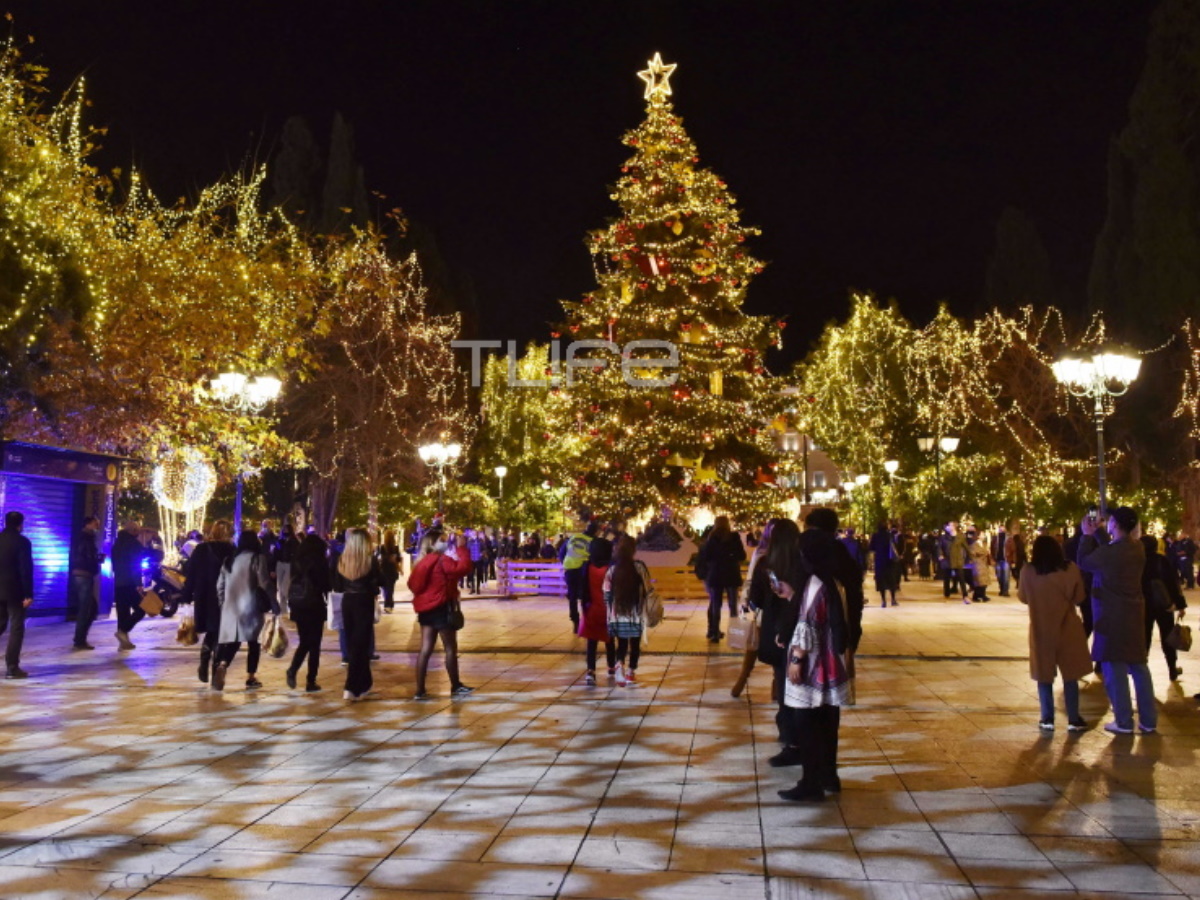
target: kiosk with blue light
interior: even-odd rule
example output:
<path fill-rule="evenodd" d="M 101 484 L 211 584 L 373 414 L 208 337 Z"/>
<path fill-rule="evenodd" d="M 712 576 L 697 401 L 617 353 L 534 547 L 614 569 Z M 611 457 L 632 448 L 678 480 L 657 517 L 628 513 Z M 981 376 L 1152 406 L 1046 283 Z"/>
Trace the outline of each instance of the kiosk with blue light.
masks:
<path fill-rule="evenodd" d="M 123 467 L 136 461 L 122 458 L 14 441 L 2 441 L 0 445 L 0 514 L 17 509 L 25 515 L 24 533 L 32 543 L 34 566 L 34 602 L 29 611 L 30 617 L 73 616 L 69 594 L 69 555 L 71 542 L 86 516 L 96 516 L 101 522 L 100 541 L 106 556 L 117 532 L 116 508 Z M 113 603 L 111 569 L 106 561 L 100 584 L 100 616 L 105 616 Z"/>

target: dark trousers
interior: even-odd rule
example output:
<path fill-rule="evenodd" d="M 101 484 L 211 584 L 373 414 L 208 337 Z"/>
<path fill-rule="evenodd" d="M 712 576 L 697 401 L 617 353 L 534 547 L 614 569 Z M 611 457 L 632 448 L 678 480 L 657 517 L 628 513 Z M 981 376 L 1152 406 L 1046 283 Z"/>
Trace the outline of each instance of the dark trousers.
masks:
<path fill-rule="evenodd" d="M 1089 594 L 1080 606 L 1081 617 L 1083 624 L 1085 633 L 1085 637 L 1090 637 L 1094 630 L 1092 602 Z"/>
<path fill-rule="evenodd" d="M 473 566 L 475 589 L 477 593 L 482 591 L 488 579 L 488 570 L 489 564 L 487 558 L 474 561 Z"/>
<path fill-rule="evenodd" d="M 19 667 L 20 658 L 25 632 L 26 608 L 20 598 L 0 603 L 0 635 L 8 629 L 8 639 L 5 660 L 7 670 L 11 672 Z"/>
<path fill-rule="evenodd" d="M 837 751 L 840 722 L 840 706 L 821 706 L 816 708 L 791 710 L 801 752 L 803 772 L 800 784 L 806 788 L 826 788 L 837 776 Z"/>
<path fill-rule="evenodd" d="M 1193 589 L 1195 586 L 1195 581 L 1194 558 L 1180 557 L 1178 560 L 1178 566 L 1181 577 L 1185 583 L 1187 589 Z"/>
<path fill-rule="evenodd" d="M 773 666 L 775 675 L 774 682 L 777 692 L 775 699 L 778 705 L 778 709 L 775 718 L 779 735 L 780 742 L 786 747 L 796 746 L 798 742 L 793 711 L 784 703 L 786 679 L 786 665 L 783 661 Z"/>
<path fill-rule="evenodd" d="M 570 619 L 577 624 L 579 620 L 579 603 L 583 589 L 586 565 L 578 567 L 564 570 L 564 574 Z"/>
<path fill-rule="evenodd" d="M 1148 652 L 1151 646 L 1154 627 L 1157 624 L 1159 630 L 1160 644 L 1165 658 L 1168 663 L 1169 671 L 1173 673 L 1177 662 L 1177 651 L 1167 643 L 1167 637 L 1174 627 L 1174 614 L 1172 610 L 1158 611 L 1152 611 L 1147 608 L 1145 619 L 1146 637 L 1146 646 Z"/>
<path fill-rule="evenodd" d="M 74 638 L 74 645 L 79 647 L 86 646 L 89 630 L 97 615 L 97 603 L 95 593 L 95 579 L 91 574 L 81 575 L 72 574 L 70 578 L 70 591 L 72 603 L 76 610 L 76 624 Z"/>
<path fill-rule="evenodd" d="M 737 586 L 726 586 L 720 587 L 713 585 L 705 584 L 709 597 L 708 620 L 708 636 L 711 637 L 719 634 L 720 630 L 722 598 L 727 600 L 730 618 L 736 617 L 736 607 L 738 590 Z"/>
<path fill-rule="evenodd" d="M 227 666 L 231 664 L 241 646 L 241 642 L 228 642 L 219 644 L 216 657 L 216 662 Z M 257 641 L 248 642 L 247 659 L 247 676 L 253 676 L 257 671 L 261 655 L 261 646 Z"/>
<path fill-rule="evenodd" d="M 114 603 L 117 610 L 118 630 L 128 634 L 145 617 L 145 613 L 139 605 L 141 599 L 136 585 L 117 585 L 114 590 Z"/>
<path fill-rule="evenodd" d="M 616 654 L 619 663 L 624 664 L 628 655 L 628 669 L 636 671 L 640 656 L 640 637 L 635 637 L 631 638 L 618 638 Z"/>
<path fill-rule="evenodd" d="M 586 645 L 587 667 L 588 671 L 594 672 L 596 667 L 598 645 L 599 641 L 593 640 L 588 640 Z M 604 641 L 608 668 L 613 669 L 616 664 L 616 649 L 613 641 Z"/>
<path fill-rule="evenodd" d="M 392 580 L 385 580 L 381 583 L 383 598 L 383 607 L 391 611 L 394 607 L 394 593 L 396 581 Z"/>
<path fill-rule="evenodd" d="M 346 640 L 347 674 L 344 689 L 356 695 L 366 693 L 373 685 L 370 661 L 374 644 L 374 596 L 363 594 L 345 594 L 342 603 L 343 624 Z"/>
<path fill-rule="evenodd" d="M 324 625 L 324 618 L 319 616 L 299 617 L 293 620 L 297 631 L 298 645 L 289 669 L 293 675 L 299 672 L 301 666 L 307 658 L 307 680 L 310 684 L 315 683 L 318 672 L 321 642 Z"/>

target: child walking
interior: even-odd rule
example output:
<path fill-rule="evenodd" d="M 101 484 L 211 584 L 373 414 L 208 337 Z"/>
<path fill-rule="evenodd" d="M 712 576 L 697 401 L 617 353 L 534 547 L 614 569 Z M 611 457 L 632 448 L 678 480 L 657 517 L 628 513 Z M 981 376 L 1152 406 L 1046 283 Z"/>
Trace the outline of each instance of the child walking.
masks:
<path fill-rule="evenodd" d="M 646 585 L 640 566 L 635 560 L 636 543 L 633 538 L 623 535 L 619 540 L 614 555 L 614 560 L 605 581 L 609 633 L 617 639 L 615 677 L 618 686 L 636 685 L 641 641 L 644 630 Z"/>

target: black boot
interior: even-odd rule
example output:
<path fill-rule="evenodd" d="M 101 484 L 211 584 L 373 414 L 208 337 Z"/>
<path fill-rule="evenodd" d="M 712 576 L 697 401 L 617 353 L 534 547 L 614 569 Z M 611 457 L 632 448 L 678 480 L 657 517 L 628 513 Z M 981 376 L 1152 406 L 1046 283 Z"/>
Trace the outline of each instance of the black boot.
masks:
<path fill-rule="evenodd" d="M 199 668 L 198 673 L 199 680 L 203 683 L 208 683 L 212 656 L 212 649 L 206 645 L 201 647 Z"/>

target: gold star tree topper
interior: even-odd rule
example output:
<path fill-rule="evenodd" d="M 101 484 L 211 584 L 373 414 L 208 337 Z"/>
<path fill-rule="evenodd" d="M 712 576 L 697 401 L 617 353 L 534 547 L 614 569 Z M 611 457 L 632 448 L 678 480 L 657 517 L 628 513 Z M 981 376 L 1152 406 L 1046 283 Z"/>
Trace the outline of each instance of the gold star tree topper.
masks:
<path fill-rule="evenodd" d="M 676 68 L 677 64 L 664 64 L 660 53 L 656 52 L 652 60 L 648 61 L 648 68 L 638 73 L 639 78 L 646 83 L 644 98 L 648 100 L 653 99 L 657 94 L 665 97 L 670 96 L 672 92 L 669 80 Z"/>

